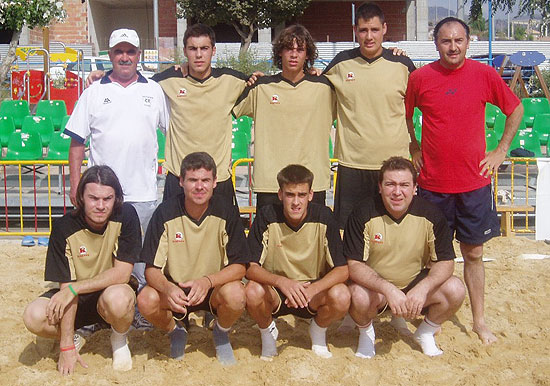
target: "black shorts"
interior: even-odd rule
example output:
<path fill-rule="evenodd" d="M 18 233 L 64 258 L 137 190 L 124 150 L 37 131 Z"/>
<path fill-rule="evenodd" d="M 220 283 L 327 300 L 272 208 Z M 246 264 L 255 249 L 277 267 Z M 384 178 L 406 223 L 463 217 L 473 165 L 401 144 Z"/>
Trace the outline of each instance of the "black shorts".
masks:
<path fill-rule="evenodd" d="M 78 295 L 78 304 L 74 327 L 75 330 L 85 326 L 97 323 L 105 323 L 105 321 L 98 312 L 97 307 L 98 300 L 103 291 L 99 291 L 85 294 Z M 51 299 L 60 289 L 51 289 L 39 296 L 42 298 Z"/>
<path fill-rule="evenodd" d="M 256 193 L 256 209 L 258 210 L 262 207 L 266 205 L 275 204 L 280 204 L 281 202 L 279 198 L 277 193 Z M 314 192 L 312 202 L 325 206 L 326 198 L 326 191 L 320 191 L 318 192 Z"/>
<path fill-rule="evenodd" d="M 212 194 L 223 197 L 228 205 L 233 205 L 237 206 L 237 202 L 235 192 L 231 178 L 224 181 L 218 182 Z M 184 193 L 183 189 L 179 183 L 179 177 L 169 172 L 168 171 L 165 181 L 163 196 L 163 202 L 170 198 L 178 195 Z"/>
<path fill-rule="evenodd" d="M 285 315 L 292 314 L 292 315 L 307 319 L 313 318 L 317 315 L 317 311 L 312 310 L 308 307 L 302 308 L 295 308 L 289 307 L 284 303 L 287 298 L 279 289 L 275 287 L 270 287 L 275 290 L 280 300 L 279 306 L 277 308 L 272 314 L 274 318 Z"/>
<path fill-rule="evenodd" d="M 181 321 L 188 318 L 189 314 L 193 312 L 200 311 L 200 310 L 207 311 L 211 313 L 217 317 L 216 309 L 213 308 L 210 302 L 212 294 L 214 289 L 212 287 L 208 292 L 204 300 L 200 304 L 186 307 L 187 313 L 185 314 L 173 312 L 173 318 L 177 321 Z M 182 288 L 186 295 L 190 292 L 190 288 Z"/>
<path fill-rule="evenodd" d="M 434 192 L 418 187 L 418 195 L 435 204 L 442 210 L 446 217 L 449 226 L 454 233 L 457 240 L 472 245 L 481 245 L 487 241 L 494 237 L 500 236 L 500 227 L 491 186 L 490 184 L 486 186 L 469 192 L 448 194 Z"/>
<path fill-rule="evenodd" d="M 356 204 L 367 197 L 374 197 L 379 194 L 378 182 L 379 170 L 367 170 L 351 168 L 339 165 L 335 190 L 334 203 L 334 213 L 339 225 L 340 229 L 344 229 L 348 218 Z"/>

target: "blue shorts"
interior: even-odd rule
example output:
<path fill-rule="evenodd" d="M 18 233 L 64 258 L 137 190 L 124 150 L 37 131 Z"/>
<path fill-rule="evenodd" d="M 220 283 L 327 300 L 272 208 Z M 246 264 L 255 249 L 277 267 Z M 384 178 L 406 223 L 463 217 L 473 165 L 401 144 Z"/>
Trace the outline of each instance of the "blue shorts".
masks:
<path fill-rule="evenodd" d="M 423 189 L 418 186 L 418 195 L 423 198 L 437 205 L 443 212 L 446 217 L 449 226 L 454 233 L 457 240 L 472 245 L 481 245 L 492 238 L 500 236 L 500 228 L 492 191 L 490 183 L 489 185 L 469 192 L 457 193 L 438 193 Z"/>

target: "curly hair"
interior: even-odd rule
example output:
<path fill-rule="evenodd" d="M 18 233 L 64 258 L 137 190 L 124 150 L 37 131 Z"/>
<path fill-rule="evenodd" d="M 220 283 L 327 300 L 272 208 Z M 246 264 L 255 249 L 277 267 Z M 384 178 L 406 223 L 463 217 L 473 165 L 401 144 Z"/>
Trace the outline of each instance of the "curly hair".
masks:
<path fill-rule="evenodd" d="M 314 63 L 318 56 L 318 50 L 312 37 L 308 30 L 303 26 L 299 24 L 295 24 L 284 29 L 275 40 L 272 47 L 273 59 L 273 63 L 280 69 L 282 69 L 282 60 L 281 56 L 284 49 L 294 49 L 294 41 L 300 47 L 305 47 L 307 58 L 304 64 L 304 71 L 306 72 L 313 67 Z"/>

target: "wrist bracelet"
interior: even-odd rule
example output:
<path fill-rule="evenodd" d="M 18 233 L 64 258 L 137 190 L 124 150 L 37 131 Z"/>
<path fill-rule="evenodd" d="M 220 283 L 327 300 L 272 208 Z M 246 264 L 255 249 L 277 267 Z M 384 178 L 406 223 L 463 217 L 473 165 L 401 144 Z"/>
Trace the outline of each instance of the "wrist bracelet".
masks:
<path fill-rule="evenodd" d="M 72 284 L 69 284 L 68 287 L 75 297 L 78 296 L 78 293 L 73 289 Z"/>
<path fill-rule="evenodd" d="M 213 288 L 213 284 L 210 278 L 206 275 L 203 277 L 207 278 L 210 284 L 210 288 Z"/>
<path fill-rule="evenodd" d="M 76 349 L 75 345 L 73 344 L 74 345 L 64 347 L 60 347 L 60 351 L 63 352 L 74 350 Z"/>

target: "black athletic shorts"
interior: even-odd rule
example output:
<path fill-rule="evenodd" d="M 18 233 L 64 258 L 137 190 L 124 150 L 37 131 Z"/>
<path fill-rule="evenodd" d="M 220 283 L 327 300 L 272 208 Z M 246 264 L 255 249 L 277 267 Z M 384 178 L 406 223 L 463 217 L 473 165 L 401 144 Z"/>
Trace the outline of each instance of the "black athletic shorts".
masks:
<path fill-rule="evenodd" d="M 454 233 L 457 240 L 472 245 L 481 245 L 487 241 L 494 237 L 500 236 L 500 227 L 491 186 L 490 184 L 483 187 L 469 192 L 448 194 L 429 191 L 418 187 L 418 195 L 423 198 L 437 205 L 444 213 L 449 226 Z"/>
<path fill-rule="evenodd" d="M 348 218 L 356 204 L 367 197 L 374 197 L 379 194 L 378 182 L 379 170 L 367 170 L 351 168 L 339 165 L 335 190 L 334 201 L 334 213 L 339 225 L 340 229 L 344 229 Z"/>
<path fill-rule="evenodd" d="M 400 290 L 406 294 L 428 275 L 429 271 L 430 270 L 426 268 L 421 270 L 419 274 L 404 288 Z M 378 309 L 378 315 L 380 315 L 386 311 L 389 307 L 389 304 L 386 302 L 382 307 Z M 421 312 L 422 316 L 423 315 L 427 314 L 428 308 L 424 307 Z"/>
<path fill-rule="evenodd" d="M 307 319 L 313 318 L 317 315 L 317 311 L 312 310 L 308 307 L 302 308 L 295 308 L 289 307 L 284 303 L 287 298 L 279 289 L 275 287 L 270 287 L 275 290 L 280 300 L 279 306 L 277 308 L 272 314 L 274 318 L 285 315 L 292 314 L 292 315 Z"/>
<path fill-rule="evenodd" d="M 235 192 L 231 178 L 217 183 L 216 187 L 214 189 L 213 194 L 218 196 L 225 197 L 227 205 L 233 205 L 237 206 L 237 202 Z M 169 172 L 168 171 L 165 181 L 163 196 L 163 202 L 170 198 L 178 195 L 185 192 L 179 183 L 179 177 Z"/>
<path fill-rule="evenodd" d="M 257 211 L 262 207 L 266 205 L 275 204 L 280 204 L 281 202 L 279 198 L 277 193 L 256 193 L 256 207 Z M 321 191 L 317 192 L 314 192 L 312 202 L 325 206 L 326 204 L 326 191 Z"/>

